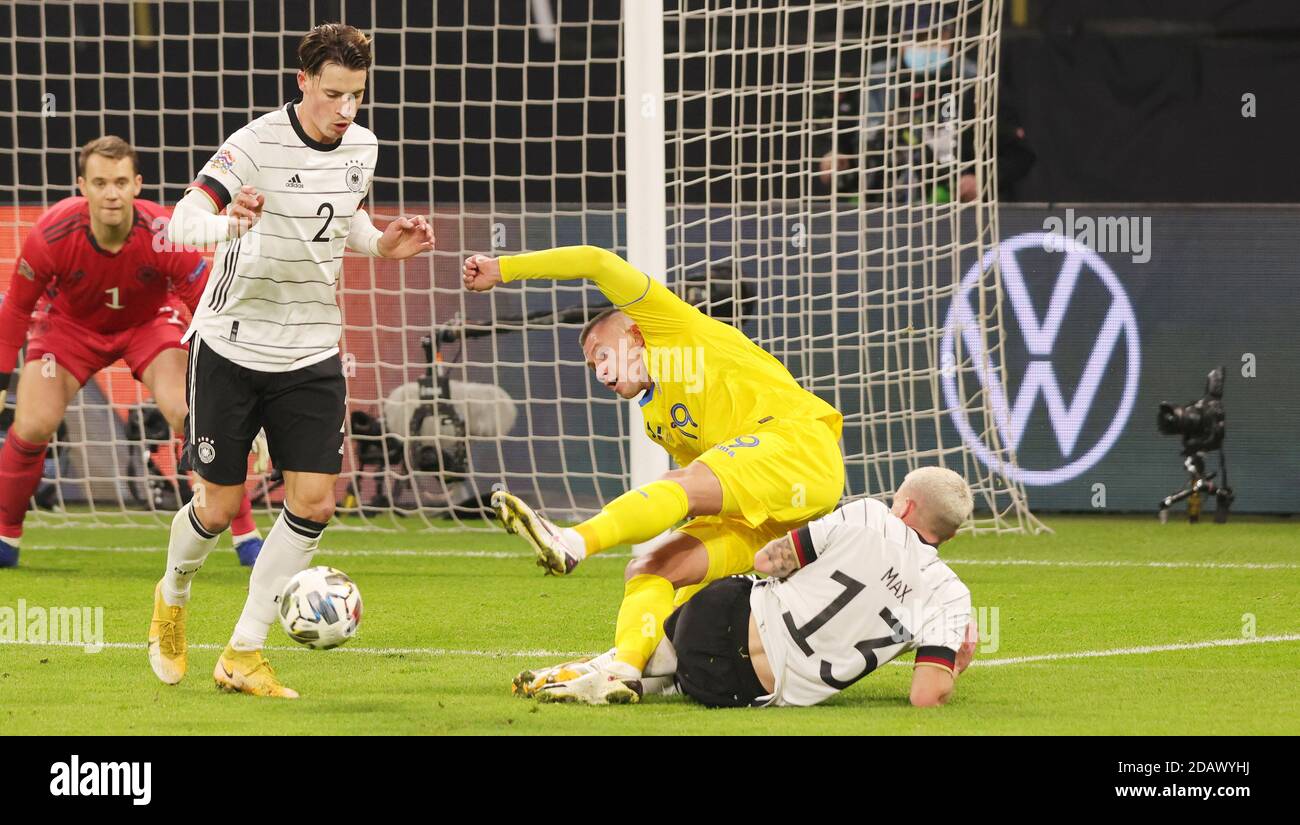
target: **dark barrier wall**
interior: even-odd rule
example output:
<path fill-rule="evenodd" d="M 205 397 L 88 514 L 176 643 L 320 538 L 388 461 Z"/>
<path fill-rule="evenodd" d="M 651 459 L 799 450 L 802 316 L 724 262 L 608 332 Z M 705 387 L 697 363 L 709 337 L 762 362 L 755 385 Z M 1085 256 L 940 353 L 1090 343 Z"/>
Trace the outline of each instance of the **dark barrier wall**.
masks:
<path fill-rule="evenodd" d="M 1300 78 L 1300 39 L 1218 38 L 1197 33 L 1116 35 L 1087 29 L 1004 36 L 1001 93 L 1018 113 L 1038 162 L 1013 194 L 1021 201 L 1194 202 L 1295 202 L 1300 188 L 1300 172 L 1290 159 L 1300 125 L 1300 109 L 1293 105 Z"/>
<path fill-rule="evenodd" d="M 1070 202 L 1296 202 L 1300 181 L 1295 164 L 1288 162 L 1300 120 L 1300 109 L 1293 105 L 1295 89 L 1300 86 L 1300 3 L 1271 0 L 1029 0 L 1027 28 L 1004 28 L 1001 73 L 1003 97 L 1019 114 L 1039 162 L 1015 193 L 1016 200 Z M 1008 3 L 1009 20 L 1016 18 Z"/>

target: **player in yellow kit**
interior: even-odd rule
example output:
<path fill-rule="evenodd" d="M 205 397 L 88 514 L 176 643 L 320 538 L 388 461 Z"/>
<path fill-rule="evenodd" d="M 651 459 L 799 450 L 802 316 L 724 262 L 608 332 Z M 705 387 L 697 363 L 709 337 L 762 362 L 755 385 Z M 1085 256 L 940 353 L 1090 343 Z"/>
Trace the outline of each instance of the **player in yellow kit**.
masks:
<path fill-rule="evenodd" d="M 508 492 L 494 494 L 493 503 L 507 529 L 526 538 L 549 573 L 565 575 L 587 556 L 618 545 L 647 541 L 690 517 L 663 545 L 629 563 L 612 654 L 600 657 L 599 667 L 556 667 L 534 682 L 522 673 L 515 689 L 544 698 L 598 702 L 635 701 L 634 684 L 663 635 L 663 623 L 674 607 L 710 581 L 751 571 L 755 552 L 772 539 L 833 510 L 844 488 L 844 463 L 839 443 L 843 416 L 830 405 L 799 385 L 781 363 L 734 327 L 710 318 L 614 254 L 588 245 L 503 257 L 471 256 L 462 271 L 466 288 L 485 292 L 501 283 L 527 279 L 591 279 L 615 307 L 590 320 L 579 337 L 584 354 L 600 382 L 624 399 L 638 396 L 648 436 L 663 446 L 680 467 L 613 500 L 596 516 L 571 528 L 558 528 Z"/>

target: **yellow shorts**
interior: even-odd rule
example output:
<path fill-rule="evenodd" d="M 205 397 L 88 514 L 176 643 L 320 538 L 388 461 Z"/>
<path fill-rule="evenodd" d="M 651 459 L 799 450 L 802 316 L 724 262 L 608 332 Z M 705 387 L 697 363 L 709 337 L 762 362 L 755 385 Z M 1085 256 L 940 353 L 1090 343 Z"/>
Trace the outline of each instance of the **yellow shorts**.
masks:
<path fill-rule="evenodd" d="M 844 490 L 844 459 L 838 443 L 838 433 L 820 420 L 777 420 L 707 450 L 696 459 L 709 467 L 723 487 L 725 504 L 721 516 L 738 519 L 757 529 L 771 521 L 798 526 L 831 511 L 838 502 Z"/>
<path fill-rule="evenodd" d="M 705 545 L 710 561 L 703 582 L 679 589 L 674 603 L 681 604 L 708 583 L 724 577 L 752 571 L 754 554 L 771 540 L 833 510 L 842 496 L 844 485 L 844 460 L 838 444 L 838 434 L 821 421 L 776 421 L 710 449 L 695 460 L 704 462 L 721 482 L 726 503 L 722 514 L 693 518 L 676 531 L 695 537 Z"/>

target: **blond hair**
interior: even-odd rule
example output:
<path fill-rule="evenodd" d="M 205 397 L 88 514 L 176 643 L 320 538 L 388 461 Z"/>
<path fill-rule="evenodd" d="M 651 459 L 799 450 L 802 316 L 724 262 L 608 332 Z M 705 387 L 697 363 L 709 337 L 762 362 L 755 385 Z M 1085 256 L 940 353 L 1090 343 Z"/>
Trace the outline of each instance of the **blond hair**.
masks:
<path fill-rule="evenodd" d="M 917 501 L 917 516 L 924 527 L 940 541 L 948 541 L 971 515 L 973 510 L 973 496 L 967 483 L 958 473 L 935 465 L 915 469 L 906 476 L 896 495 Z"/>

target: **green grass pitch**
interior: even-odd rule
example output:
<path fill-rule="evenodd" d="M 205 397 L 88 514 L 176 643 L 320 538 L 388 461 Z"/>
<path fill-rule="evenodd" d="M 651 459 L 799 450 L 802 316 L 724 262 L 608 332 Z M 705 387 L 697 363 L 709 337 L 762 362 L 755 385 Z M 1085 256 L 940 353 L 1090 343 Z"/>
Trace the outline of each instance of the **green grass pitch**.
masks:
<path fill-rule="evenodd" d="M 218 693 L 209 675 L 242 607 L 247 580 L 225 537 L 195 580 L 189 621 L 190 673 L 179 687 L 161 686 L 149 670 L 144 649 L 152 589 L 164 563 L 166 532 L 160 528 L 28 528 L 20 568 L 0 571 L 0 608 L 103 606 L 105 649 L 94 654 L 73 646 L 0 643 L 0 729 L 9 734 L 745 734 L 1187 734 L 1300 734 L 1300 694 L 1292 686 L 1300 643 L 1300 557 L 1296 526 L 1286 521 L 1240 520 L 1228 525 L 1157 524 L 1152 517 L 1049 517 L 1054 536 L 960 537 L 942 549 L 990 621 L 997 608 L 997 649 L 982 649 L 947 707 L 918 711 L 906 703 L 910 666 L 885 666 L 827 704 L 811 709 L 706 710 L 680 697 L 655 697 L 632 707 L 548 706 L 510 696 L 509 683 L 515 671 L 610 647 L 626 553 L 594 558 L 565 579 L 543 577 L 518 539 L 498 532 L 328 530 L 316 562 L 339 567 L 358 581 L 366 606 L 360 633 L 346 648 L 319 652 L 298 648 L 273 627 L 269 657 L 284 681 L 304 694 L 296 703 Z"/>

